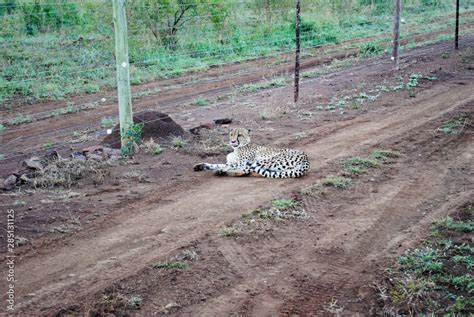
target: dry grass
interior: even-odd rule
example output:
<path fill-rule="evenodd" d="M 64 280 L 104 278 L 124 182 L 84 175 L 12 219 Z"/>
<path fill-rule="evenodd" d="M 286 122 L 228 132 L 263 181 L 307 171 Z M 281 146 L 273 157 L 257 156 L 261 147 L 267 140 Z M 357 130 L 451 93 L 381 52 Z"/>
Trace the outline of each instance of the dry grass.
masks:
<path fill-rule="evenodd" d="M 58 186 L 69 188 L 73 185 L 77 184 L 79 180 L 85 178 L 93 180 L 94 184 L 102 183 L 110 173 L 106 163 L 94 161 L 84 161 L 76 159 L 58 159 L 50 162 L 44 169 L 36 171 L 34 177 L 31 181 L 31 185 L 36 188 L 48 188 Z"/>

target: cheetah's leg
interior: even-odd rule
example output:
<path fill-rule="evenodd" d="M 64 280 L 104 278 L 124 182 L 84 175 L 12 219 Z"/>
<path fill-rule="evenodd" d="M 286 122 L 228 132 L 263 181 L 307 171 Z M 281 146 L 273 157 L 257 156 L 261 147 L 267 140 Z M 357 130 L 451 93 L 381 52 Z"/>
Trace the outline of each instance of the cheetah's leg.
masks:
<path fill-rule="evenodd" d="M 233 176 L 237 177 L 244 176 L 248 176 L 252 173 L 246 162 L 239 162 L 241 163 L 237 163 L 227 164 L 226 163 L 225 168 L 222 168 L 216 171 L 216 175 L 221 176 Z"/>
<path fill-rule="evenodd" d="M 225 169 L 227 165 L 225 164 L 215 164 L 205 163 L 201 163 L 199 164 L 198 164 L 193 167 L 194 171 L 214 170 L 220 170 Z"/>

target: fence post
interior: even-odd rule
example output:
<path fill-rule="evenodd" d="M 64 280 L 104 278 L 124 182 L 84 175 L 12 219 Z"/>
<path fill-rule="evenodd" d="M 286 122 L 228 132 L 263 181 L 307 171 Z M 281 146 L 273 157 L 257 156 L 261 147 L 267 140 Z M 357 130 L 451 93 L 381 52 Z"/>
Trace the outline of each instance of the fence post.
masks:
<path fill-rule="evenodd" d="M 399 57 L 400 35 L 400 18 L 401 4 L 401 0 L 394 0 L 395 2 L 394 19 L 393 46 L 393 50 L 392 57 L 394 62 L 393 69 L 395 70 L 399 70 Z"/>
<path fill-rule="evenodd" d="M 116 71 L 117 75 L 118 102 L 120 123 L 121 146 L 122 152 L 127 154 L 131 151 L 126 134 L 130 126 L 133 122 L 131 101 L 130 78 L 129 69 L 128 42 L 126 14 L 124 0 L 113 0 L 113 12 L 115 36 Z"/>
<path fill-rule="evenodd" d="M 295 28 L 296 44 L 295 65 L 295 69 L 294 96 L 294 100 L 295 104 L 298 100 L 299 94 L 299 81 L 300 59 L 300 6 L 301 8 L 300 0 L 296 0 L 296 11 Z"/>
<path fill-rule="evenodd" d="M 459 11 L 460 1 L 458 0 L 456 0 L 456 13 L 455 30 L 455 49 L 458 50 L 459 48 L 458 44 L 459 34 Z"/>

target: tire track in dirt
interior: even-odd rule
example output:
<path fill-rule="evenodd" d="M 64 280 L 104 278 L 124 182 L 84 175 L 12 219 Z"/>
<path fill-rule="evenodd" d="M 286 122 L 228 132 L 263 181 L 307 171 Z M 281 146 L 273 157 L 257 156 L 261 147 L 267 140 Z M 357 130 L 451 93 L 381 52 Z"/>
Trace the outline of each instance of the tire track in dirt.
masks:
<path fill-rule="evenodd" d="M 132 275 L 158 258 L 162 258 L 179 247 L 190 243 L 206 234 L 215 234 L 222 225 L 240 215 L 242 211 L 248 210 L 273 198 L 300 188 L 314 181 L 313 176 L 328 163 L 402 134 L 408 129 L 413 129 L 450 111 L 467 102 L 472 102 L 473 81 L 466 85 L 447 84 L 435 86 L 419 95 L 416 100 L 400 105 L 397 112 L 388 117 L 384 112 L 369 115 L 372 121 L 367 121 L 365 116 L 351 120 L 353 124 L 316 141 L 311 141 L 312 136 L 317 136 L 317 128 L 313 131 L 303 147 L 313 161 L 313 171 L 309 177 L 300 180 L 272 181 L 264 179 L 232 178 L 216 178 L 210 175 L 189 175 L 194 181 L 188 189 L 180 193 L 173 193 L 165 198 L 170 202 L 155 206 L 156 202 L 163 198 L 158 193 L 134 205 L 132 214 L 128 212 L 121 213 L 109 227 L 92 236 L 83 236 L 71 238 L 69 245 L 52 250 L 46 250 L 32 258 L 28 258 L 17 264 L 17 276 L 29 276 L 25 281 L 19 280 L 17 286 L 18 310 L 33 312 L 49 307 L 74 301 L 74 299 L 102 289 L 118 278 Z M 27 297 L 31 293 L 35 293 L 35 297 Z M 266 300 L 273 302 L 271 295 Z"/>

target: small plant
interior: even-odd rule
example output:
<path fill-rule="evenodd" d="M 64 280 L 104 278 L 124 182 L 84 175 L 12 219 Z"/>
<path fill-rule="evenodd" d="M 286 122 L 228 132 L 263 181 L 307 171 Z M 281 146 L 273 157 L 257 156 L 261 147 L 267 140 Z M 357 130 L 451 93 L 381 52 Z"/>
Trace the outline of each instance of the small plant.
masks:
<path fill-rule="evenodd" d="M 444 59 L 448 59 L 449 57 L 449 53 L 446 53 L 446 52 L 442 54 L 442 58 Z"/>
<path fill-rule="evenodd" d="M 5 125 L 1 124 L 0 125 L 0 134 L 3 133 L 6 129 Z"/>
<path fill-rule="evenodd" d="M 435 228 L 438 229 L 445 229 L 450 230 L 467 233 L 470 233 L 474 231 L 474 220 L 466 221 L 456 221 L 448 215 L 447 217 L 439 221 L 435 224 Z"/>
<path fill-rule="evenodd" d="M 285 210 L 297 207 L 299 204 L 300 203 L 293 199 L 274 199 L 276 200 L 272 200 L 272 205 L 278 209 L 283 210 Z"/>
<path fill-rule="evenodd" d="M 377 166 L 378 162 L 374 159 L 357 157 L 353 157 L 343 162 L 342 164 L 345 171 L 354 174 L 359 174 L 367 172 L 367 168 L 372 168 Z"/>
<path fill-rule="evenodd" d="M 333 298 L 332 300 L 325 304 L 324 309 L 328 312 L 332 314 L 336 314 L 338 315 L 342 313 L 344 309 L 345 308 L 339 305 L 337 300 Z"/>
<path fill-rule="evenodd" d="M 101 127 L 105 128 L 110 127 L 112 127 L 116 125 L 116 120 L 114 118 L 110 117 L 105 117 L 101 119 Z"/>
<path fill-rule="evenodd" d="M 53 142 L 51 141 L 49 141 L 41 145 L 41 147 L 42 149 L 47 151 L 52 149 L 53 145 Z"/>
<path fill-rule="evenodd" d="M 406 84 L 407 88 L 413 88 L 418 86 L 419 84 L 418 79 L 423 77 L 422 76 L 421 74 L 412 74 L 409 79 L 408 83 Z"/>
<path fill-rule="evenodd" d="M 136 308 L 140 307 L 142 300 L 142 298 L 138 295 L 130 295 L 132 296 L 128 297 L 127 302 L 128 306 L 135 308 Z"/>
<path fill-rule="evenodd" d="M 318 182 L 316 183 L 306 187 L 301 190 L 301 194 L 312 197 L 316 197 L 320 196 L 323 192 L 323 186 Z"/>
<path fill-rule="evenodd" d="M 200 95 L 199 97 L 194 103 L 195 105 L 200 106 L 204 106 L 209 105 L 209 101 L 205 99 L 203 99 Z"/>
<path fill-rule="evenodd" d="M 347 178 L 339 176 L 333 176 L 331 175 L 326 177 L 320 181 L 321 185 L 325 186 L 329 186 L 341 189 L 349 188 L 352 184 L 352 180 L 349 178 Z"/>
<path fill-rule="evenodd" d="M 245 92 L 254 92 L 265 89 L 274 88 L 285 86 L 286 82 L 283 78 L 278 78 L 276 79 L 268 80 L 264 82 L 256 84 L 253 84 L 245 85 L 239 88 L 240 91 Z"/>
<path fill-rule="evenodd" d="M 176 269 L 180 270 L 185 269 L 189 266 L 184 262 L 176 261 L 160 261 L 156 263 L 153 266 L 154 269 Z"/>
<path fill-rule="evenodd" d="M 33 121 L 32 117 L 29 115 L 20 115 L 16 117 L 9 120 L 8 123 L 10 125 L 19 125 L 25 123 L 29 123 Z"/>
<path fill-rule="evenodd" d="M 410 98 L 416 98 L 416 93 L 414 92 L 410 92 L 409 95 Z"/>
<path fill-rule="evenodd" d="M 460 134 L 463 130 L 465 126 L 469 124 L 469 118 L 464 114 L 460 114 L 460 115 L 448 121 L 444 122 L 442 126 L 438 130 L 445 134 L 450 135 L 456 135 Z"/>
<path fill-rule="evenodd" d="M 160 155 L 163 151 L 162 147 L 153 140 L 153 138 L 149 138 L 151 139 L 143 143 L 143 147 L 145 148 L 145 152 L 148 154 L 154 155 L 155 156 Z"/>
<path fill-rule="evenodd" d="M 359 47 L 359 51 L 358 54 L 360 57 L 368 57 L 375 56 L 383 52 L 383 48 L 377 43 L 365 43 Z"/>
<path fill-rule="evenodd" d="M 219 236 L 224 237 L 237 237 L 240 232 L 240 230 L 238 228 L 234 227 L 226 227 L 228 226 L 221 228 L 219 231 Z"/>
<path fill-rule="evenodd" d="M 382 162 L 385 164 L 388 164 L 393 163 L 396 158 L 400 157 L 400 154 L 394 151 L 388 150 L 384 150 L 376 149 L 370 154 L 370 158 L 372 158 Z"/>
<path fill-rule="evenodd" d="M 16 236 L 15 239 L 15 244 L 16 246 L 20 246 L 25 245 L 29 243 L 29 240 L 26 238 L 20 236 Z"/>
<path fill-rule="evenodd" d="M 172 139 L 172 143 L 173 147 L 177 149 L 181 149 L 187 146 L 187 141 L 182 138 L 183 137 L 177 136 Z"/>
<path fill-rule="evenodd" d="M 126 147 L 122 147 L 121 152 L 122 152 L 122 156 L 127 156 L 132 153 L 133 149 L 133 146 L 139 144 L 141 140 L 142 132 L 144 125 L 144 123 L 131 123 L 129 126 L 127 131 L 125 131 Z"/>
<path fill-rule="evenodd" d="M 198 253 L 196 251 L 192 250 L 184 250 L 180 256 L 183 260 L 186 260 L 193 261 L 198 259 Z"/>
<path fill-rule="evenodd" d="M 0 154 L 0 161 L 6 160 L 5 159 L 5 155 L 4 154 Z"/>

